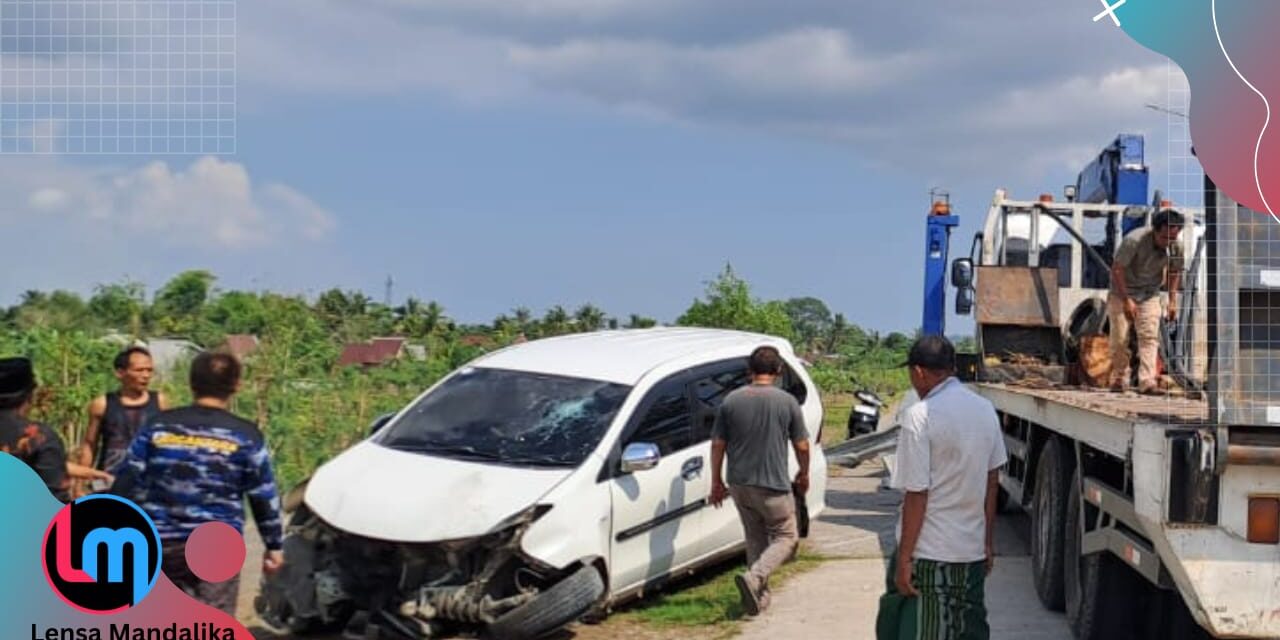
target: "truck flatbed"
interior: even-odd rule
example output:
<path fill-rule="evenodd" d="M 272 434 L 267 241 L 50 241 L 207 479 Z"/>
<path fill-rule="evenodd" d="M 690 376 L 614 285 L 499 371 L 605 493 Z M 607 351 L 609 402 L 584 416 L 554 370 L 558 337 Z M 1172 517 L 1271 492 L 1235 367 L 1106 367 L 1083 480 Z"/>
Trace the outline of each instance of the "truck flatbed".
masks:
<path fill-rule="evenodd" d="M 1117 393 L 1102 389 L 1024 386 L 1015 384 L 977 383 L 972 386 L 977 392 L 992 401 L 1000 411 L 1043 425 L 1051 425 L 1074 438 L 1080 439 L 1116 456 L 1125 457 L 1131 444 L 1133 426 L 1140 424 L 1149 424 L 1182 427 L 1203 426 L 1209 424 L 1207 400 L 1170 396 L 1144 396 L 1131 392 Z"/>
<path fill-rule="evenodd" d="M 1013 393 L 1020 393 L 1054 402 L 1058 402 L 1106 414 L 1112 417 L 1143 423 L 1159 423 L 1177 425 L 1204 425 L 1208 423 L 1208 404 L 1205 398 L 1194 399 L 1183 396 L 1145 396 L 1132 392 L 1118 393 L 1103 389 L 1080 387 L 1066 387 L 1044 388 L 1005 384 L 984 384 L 980 386 L 1000 388 Z"/>

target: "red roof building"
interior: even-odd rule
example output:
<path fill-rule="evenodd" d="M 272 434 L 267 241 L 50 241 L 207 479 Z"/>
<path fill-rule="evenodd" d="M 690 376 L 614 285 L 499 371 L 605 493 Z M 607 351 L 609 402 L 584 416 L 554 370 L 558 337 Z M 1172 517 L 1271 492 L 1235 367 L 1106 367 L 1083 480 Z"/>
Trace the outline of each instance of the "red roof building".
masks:
<path fill-rule="evenodd" d="M 339 366 L 380 366 L 403 356 L 406 339 L 397 337 L 385 337 L 383 338 L 375 338 L 367 343 L 349 343 L 344 346 L 338 361 Z"/>

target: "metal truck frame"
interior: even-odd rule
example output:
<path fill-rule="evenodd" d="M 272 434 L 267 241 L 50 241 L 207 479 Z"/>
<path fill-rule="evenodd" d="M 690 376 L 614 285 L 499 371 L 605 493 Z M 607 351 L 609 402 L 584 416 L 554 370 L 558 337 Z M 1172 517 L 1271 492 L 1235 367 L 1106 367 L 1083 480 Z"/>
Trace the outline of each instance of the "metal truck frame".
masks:
<path fill-rule="evenodd" d="M 1151 397 L 1050 384 L 975 382 L 973 388 L 996 406 L 1011 459 L 999 478 L 1004 498 L 1030 512 L 1033 574 L 1038 596 L 1048 608 L 1066 611 L 1076 637 L 1080 638 L 1280 638 L 1280 544 L 1257 541 L 1255 528 L 1280 527 L 1250 509 L 1280 496 L 1280 428 L 1280 407 L 1267 405 L 1265 394 L 1276 389 L 1267 368 L 1280 350 L 1280 327 L 1271 330 L 1280 309 L 1255 308 L 1280 292 L 1280 267 L 1242 263 L 1244 254 L 1267 257 L 1266 247 L 1280 248 L 1280 233 L 1261 228 L 1239 231 L 1245 225 L 1271 220 L 1236 205 L 1206 180 L 1207 230 L 1188 226 L 1185 240 L 1193 245 L 1207 232 L 1208 260 L 1186 259 L 1197 268 L 1184 279 L 1184 299 L 1194 296 L 1182 316 L 1193 377 L 1207 378 L 1209 396 Z M 1087 285 L 1085 260 L 1112 259 L 1080 238 L 1084 219 L 1150 215 L 1152 209 L 1073 202 L 1015 201 L 998 191 L 967 267 L 977 264 L 977 295 L 957 295 L 958 312 L 971 302 L 977 306 L 978 372 L 1001 356 L 988 351 L 1011 331 L 1030 330 L 1039 337 L 1057 335 L 1067 362 L 1073 337 L 1105 326 L 1105 289 Z M 1035 287 L 1060 283 L 1057 269 L 1040 265 L 1048 242 L 1042 224 L 1070 229 L 1069 270 L 1051 302 L 1051 287 L 1040 289 L 1041 317 L 1025 323 L 1027 299 L 1000 300 L 999 289 L 983 291 L 982 278 L 998 279 L 999 270 L 1023 269 Z M 1245 368 L 1236 359 L 1272 354 Z M 1113 252 L 1119 243 L 1116 235 L 1104 247 Z M 1069 264 L 1059 248 L 1057 265 Z M 1011 243 L 1010 228 L 1024 240 Z M 1011 215 L 1025 218 L 1011 225 Z"/>

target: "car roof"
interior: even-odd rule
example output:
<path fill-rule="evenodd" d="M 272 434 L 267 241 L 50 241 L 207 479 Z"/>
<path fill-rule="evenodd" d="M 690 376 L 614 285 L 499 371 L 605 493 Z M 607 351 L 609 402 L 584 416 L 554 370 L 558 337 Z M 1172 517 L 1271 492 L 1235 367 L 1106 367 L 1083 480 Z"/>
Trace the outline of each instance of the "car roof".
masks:
<path fill-rule="evenodd" d="M 789 356 L 792 352 L 791 345 L 785 339 L 756 333 L 718 329 L 694 328 L 650 328 L 591 332 L 536 340 L 506 348 L 476 361 L 473 366 L 553 374 L 634 385 L 648 372 L 664 364 L 705 354 L 708 359 L 748 355 L 756 347 L 770 344 Z"/>

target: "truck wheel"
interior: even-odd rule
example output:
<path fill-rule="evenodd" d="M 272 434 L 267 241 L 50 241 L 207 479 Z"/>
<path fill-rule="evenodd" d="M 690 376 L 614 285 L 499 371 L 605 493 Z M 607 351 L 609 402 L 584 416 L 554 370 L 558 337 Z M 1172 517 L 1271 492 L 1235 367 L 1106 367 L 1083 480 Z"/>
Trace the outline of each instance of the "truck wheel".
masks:
<path fill-rule="evenodd" d="M 1050 437 L 1044 446 L 1038 460 L 1031 514 L 1031 548 L 1033 579 L 1037 594 L 1043 605 L 1050 610 L 1061 611 L 1064 606 L 1064 524 L 1066 517 L 1067 497 L 1071 466 L 1066 459 L 1067 449 L 1057 437 Z"/>
<path fill-rule="evenodd" d="M 1066 590 L 1066 614 L 1076 640 L 1119 640 L 1136 637 L 1135 623 L 1139 617 L 1133 606 L 1137 601 L 1135 595 L 1145 585 L 1137 583 L 1136 575 L 1107 551 L 1081 556 L 1082 520 L 1079 482 L 1072 481 L 1069 493 L 1065 530 L 1067 559 L 1065 566 Z"/>
<path fill-rule="evenodd" d="M 532 640 L 567 625 L 592 610 L 604 594 L 604 585 L 600 572 L 593 566 L 584 566 L 551 587 L 537 595 L 534 599 L 510 611 L 488 626 L 486 635 L 492 640 Z"/>

